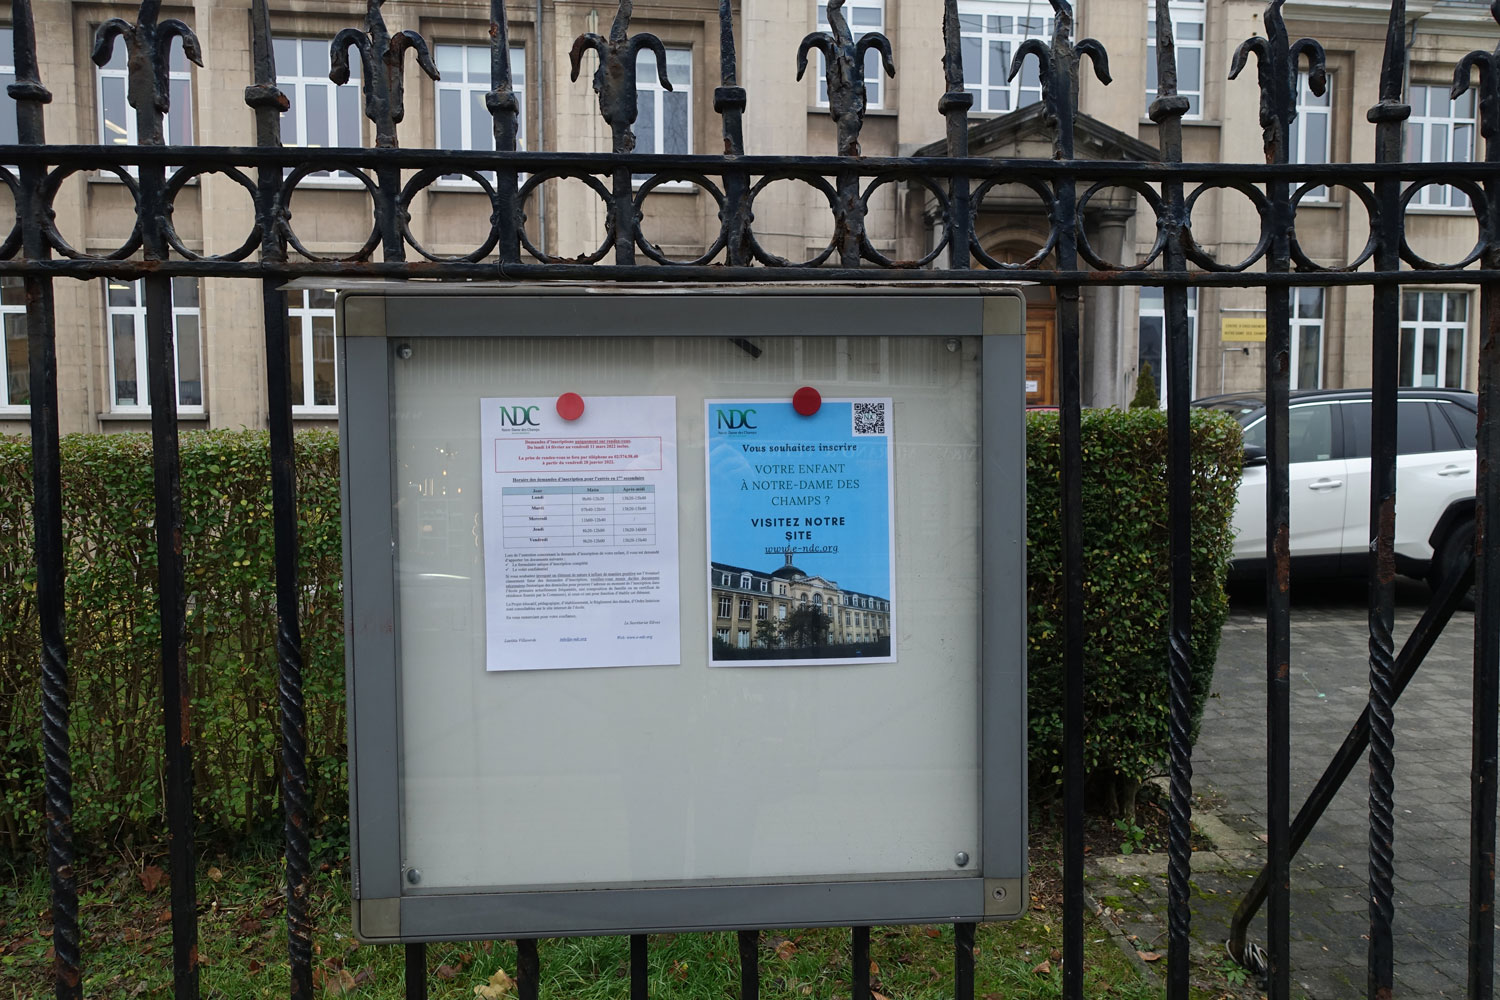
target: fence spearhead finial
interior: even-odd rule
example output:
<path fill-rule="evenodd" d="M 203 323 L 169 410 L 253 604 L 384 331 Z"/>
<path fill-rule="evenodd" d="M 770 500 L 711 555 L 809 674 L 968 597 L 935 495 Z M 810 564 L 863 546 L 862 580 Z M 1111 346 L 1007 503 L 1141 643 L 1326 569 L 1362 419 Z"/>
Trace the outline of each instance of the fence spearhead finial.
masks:
<path fill-rule="evenodd" d="M 415 53 L 418 65 L 433 81 L 440 80 L 440 75 L 423 38 L 416 31 L 404 30 L 391 36 L 380 10 L 386 0 L 367 0 L 365 29 L 346 28 L 338 32 L 331 45 L 329 79 L 337 85 L 345 85 L 351 77 L 350 49 L 359 53 L 366 116 L 376 127 L 376 146 L 382 148 L 393 148 L 398 145 L 396 127 L 404 118 L 404 54 L 408 49 Z"/>
<path fill-rule="evenodd" d="M 636 61 L 641 49 L 649 49 L 655 56 L 658 80 L 664 90 L 674 90 L 667 74 L 665 48 L 658 37 L 650 33 L 629 34 L 632 0 L 621 0 L 608 39 L 591 32 L 577 36 L 570 51 L 571 80 L 576 81 L 580 73 L 583 54 L 591 48 L 598 55 L 598 64 L 592 85 L 598 97 L 601 115 L 611 125 L 614 152 L 627 153 L 634 150 L 635 138 L 632 127 L 638 116 L 638 99 Z"/>
<path fill-rule="evenodd" d="M 1282 11 L 1285 0 L 1271 0 L 1263 16 L 1267 37 L 1254 36 L 1241 43 L 1232 59 L 1228 79 L 1233 80 L 1243 71 L 1251 54 L 1257 57 L 1257 80 L 1260 93 L 1260 121 L 1262 125 L 1265 154 L 1268 163 L 1285 162 L 1289 151 L 1287 139 L 1298 101 L 1298 64 L 1305 57 L 1308 68 L 1309 88 L 1315 95 L 1323 96 L 1327 84 L 1325 51 L 1317 41 L 1306 37 L 1290 43 Z"/>
<path fill-rule="evenodd" d="M 855 43 L 842 9 L 845 0 L 829 0 L 827 14 L 831 31 L 812 32 L 803 38 L 797 53 L 797 79 L 801 80 L 806 70 L 808 52 L 816 47 L 824 55 L 826 64 L 825 78 L 831 115 L 838 128 L 839 156 L 860 156 L 859 138 L 867 106 L 864 66 L 865 54 L 872 49 L 880 53 L 884 70 L 889 77 L 896 75 L 889 38 L 878 32 L 866 33 Z"/>
<path fill-rule="evenodd" d="M 148 0 L 142 3 L 135 24 L 118 17 L 108 19 L 97 28 L 90 59 L 99 67 L 107 65 L 112 58 L 116 39 L 120 39 L 126 47 L 128 63 L 127 101 L 137 111 L 138 139 L 141 145 L 162 145 L 162 118 L 170 109 L 170 48 L 173 40 L 181 38 L 184 56 L 201 68 L 203 64 L 200 44 L 193 30 L 183 21 L 173 18 L 158 23 L 160 0 Z"/>

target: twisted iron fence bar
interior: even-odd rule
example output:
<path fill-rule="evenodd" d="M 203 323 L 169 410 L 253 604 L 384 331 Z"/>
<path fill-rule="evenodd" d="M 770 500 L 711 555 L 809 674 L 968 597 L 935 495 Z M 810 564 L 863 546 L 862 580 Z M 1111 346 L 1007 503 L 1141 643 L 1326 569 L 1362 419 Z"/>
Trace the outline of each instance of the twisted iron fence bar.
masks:
<path fill-rule="evenodd" d="M 1059 286 L 1064 443 L 1079 446 L 1078 289 L 1081 283 L 1163 286 L 1168 314 L 1170 459 L 1172 463 L 1172 787 L 1169 994 L 1186 990 L 1188 796 L 1192 774 L 1186 736 L 1188 583 L 1186 493 L 1188 361 L 1186 287 L 1266 287 L 1274 358 L 1281 366 L 1273 390 L 1272 477 L 1285 478 L 1285 290 L 1300 285 L 1373 284 L 1377 300 L 1376 455 L 1391 488 L 1371 491 L 1375 511 L 1390 510 L 1394 486 L 1394 392 L 1395 299 L 1401 283 L 1483 282 L 1484 344 L 1492 347 L 1500 253 L 1493 163 L 1451 166 L 1446 175 L 1474 199 L 1480 239 L 1475 252 L 1451 266 L 1424 261 L 1404 244 L 1400 215 L 1424 168 L 1399 163 L 1404 4 L 1393 2 L 1377 124 L 1377 164 L 1284 165 L 1184 164 L 1169 11 L 1157 4 L 1162 163 L 1073 162 L 1077 60 L 1067 3 L 1051 0 L 1058 23 L 1050 49 L 1036 40 L 1029 54 L 1051 59 L 1047 103 L 1057 135 L 1054 161 L 968 159 L 968 113 L 955 2 L 944 7 L 947 157 L 857 157 L 864 114 L 863 54 L 877 48 L 894 72 L 884 37 L 853 38 L 835 0 L 828 5 L 831 28 L 803 41 L 828 55 L 830 112 L 838 127 L 837 157 L 745 157 L 741 129 L 747 94 L 736 82 L 730 3 L 721 0 L 721 85 L 713 92 L 725 135 L 723 157 L 634 155 L 634 54 L 661 45 L 652 35 L 629 35 L 630 0 L 622 0 L 609 40 L 586 37 L 575 44 L 573 64 L 592 45 L 601 56 L 595 87 L 613 133 L 612 154 L 514 153 L 517 118 L 503 2 L 491 2 L 492 90 L 487 96 L 498 153 L 399 151 L 395 139 L 404 111 L 402 53 L 415 50 L 420 68 L 435 73 L 419 35 L 386 32 L 378 0 L 368 0 L 364 30 L 346 29 L 334 40 L 334 82 L 347 80 L 350 47 L 362 59 L 366 114 L 376 126 L 377 149 L 320 150 L 314 167 L 304 151 L 283 151 L 265 0 L 252 2 L 256 76 L 246 100 L 256 112 L 258 148 L 162 147 L 164 41 L 192 35 L 180 22 L 155 23 L 159 3 L 147 0 L 135 25 L 116 20 L 106 32 L 141 41 L 150 57 L 131 63 L 130 86 L 144 147 L 45 146 L 29 2 L 14 4 L 20 146 L 4 147 L 0 161 L 19 164 L 19 178 L 3 173 L 16 198 L 18 225 L 0 248 L 0 273 L 25 276 L 28 301 L 49 840 L 59 997 L 78 996 L 77 899 L 72 879 L 55 358 L 50 284 L 55 276 L 146 279 L 162 585 L 164 707 L 169 727 L 170 795 L 174 880 L 174 964 L 179 998 L 196 995 L 192 882 L 190 721 L 170 693 L 185 671 L 169 281 L 174 276 L 254 277 L 263 280 L 277 534 L 278 665 L 286 765 L 289 942 L 293 997 L 310 996 L 310 929 L 306 920 L 306 765 L 296 578 L 295 469 L 291 462 L 286 319 L 276 286 L 288 277 L 579 278 L 613 280 L 869 279 L 926 281 L 1009 277 Z M 1371 517 L 1378 550 L 1372 562 L 1372 897 L 1371 992 L 1389 991 L 1389 826 L 1392 746 L 1381 742 L 1390 714 L 1390 521 Z M 492 232 L 481 253 L 408 262 L 404 204 L 440 171 L 494 171 Z M 138 165 L 136 233 L 120 252 L 97 258 L 67 248 L 47 215 L 63 176 L 91 168 L 123 173 L 122 165 Z M 552 177 L 603 177 L 612 264 L 566 262 L 530 248 L 524 230 L 526 196 Z M 289 202 L 298 178 L 325 167 L 361 177 L 374 205 L 372 240 L 349 260 L 308 256 L 290 227 Z M 827 253 L 805 265 L 790 264 L 759 249 L 751 225 L 756 176 L 822 181 L 828 175 L 836 233 Z M 641 229 L 641 203 L 654 184 L 665 177 L 722 178 L 721 235 L 699 262 L 679 265 L 650 250 Z M 171 227 L 171 201 L 191 175 L 214 172 L 240 180 L 255 201 L 256 230 L 239 253 L 205 259 L 187 252 Z M 1374 215 L 1370 247 L 1347 269 L 1319 269 L 1295 244 L 1295 182 L 1349 185 Z M 1042 267 L 1047 251 L 1014 268 L 990 259 L 975 242 L 976 181 L 984 187 L 1023 181 L 1048 200 L 1054 267 Z M 1134 186 L 1156 212 L 1163 234 L 1146 265 L 1099 260 L 1082 234 L 1077 182 Z M 1250 260 L 1225 267 L 1198 252 L 1191 233 L 1189 184 L 1267 185 L 1261 244 Z M 879 184 L 905 180 L 943 199 L 937 249 L 925 262 L 891 261 L 873 250 L 865 231 L 864 200 Z M 1081 488 L 1081 456 L 1063 463 L 1069 630 L 1066 668 L 1069 752 L 1082 747 L 1082 598 L 1081 504 L 1066 499 Z M 1476 713 L 1473 921 L 1493 897 L 1494 698 L 1485 693 L 1485 719 Z M 1081 760 L 1067 780 L 1065 995 L 1082 996 Z M 1278 732 L 1284 699 L 1278 602 L 1268 634 L 1268 719 Z M 1272 732 L 1270 773 L 1273 864 L 1280 866 L 1286 840 L 1284 814 L 1277 816 L 1286 745 Z M 955 991 L 972 995 L 973 924 L 955 924 Z M 1494 942 L 1491 927 L 1471 937 L 1471 990 L 1488 992 Z M 520 996 L 536 997 L 539 972 L 536 941 L 518 942 Z M 757 995 L 756 931 L 740 934 L 743 995 Z M 1494 661 L 1476 638 L 1476 694 L 1495 691 Z M 414 945 L 407 983 L 410 996 L 425 996 L 425 951 Z M 1498 616 L 1500 585 L 1481 585 L 1480 633 Z M 1262 83 L 1262 100 L 1289 122 L 1295 101 Z M 1488 462 L 1481 470 L 1480 545 L 1488 534 Z M 1493 439 L 1488 394 L 1481 419 L 1481 457 Z M 1481 361 L 1481 392 L 1493 391 L 1494 350 Z M 632 992 L 646 965 L 632 941 Z M 856 930 L 855 953 L 868 955 L 868 930 Z M 630 179 L 639 173 L 654 175 L 636 195 Z M 918 269 L 947 250 L 946 266 Z M 1273 952 L 1286 926 L 1273 918 Z M 419 171 L 403 191 L 401 170 Z M 638 246 L 656 263 L 637 264 Z M 1248 271 L 1263 257 L 1269 273 Z M 166 166 L 184 165 L 168 183 Z M 722 250 L 728 266 L 708 264 Z M 251 185 L 239 168 L 257 168 Z"/>
<path fill-rule="evenodd" d="M 1372 350 L 1371 479 L 1369 502 L 1369 712 L 1371 728 L 1369 759 L 1369 930 L 1367 995 L 1370 1000 L 1389 1000 L 1393 986 L 1394 752 L 1394 549 L 1397 457 L 1397 402 L 1400 293 L 1395 285 L 1378 285 L 1374 290 Z M 1406 54 L 1404 0 L 1392 0 L 1379 88 L 1380 101 L 1366 115 L 1376 128 L 1376 162 L 1387 163 L 1401 160 L 1404 124 L 1411 111 L 1402 101 Z M 1400 182 L 1384 177 L 1375 182 L 1379 233 L 1374 259 L 1377 271 L 1399 270 L 1403 228 Z"/>
<path fill-rule="evenodd" d="M 54 949 L 52 984 L 56 1000 L 81 1000 L 82 986 L 78 902 L 72 822 L 73 811 L 68 658 L 66 643 L 65 572 L 57 383 L 56 328 L 52 279 L 35 275 L 25 279 L 33 483 L 33 523 L 36 557 L 36 590 L 41 659 L 44 810 Z M 39 146 L 45 143 L 43 106 L 51 101 L 51 93 L 40 83 L 33 16 L 28 4 L 22 0 L 12 9 L 16 78 L 7 91 L 16 103 L 19 142 Z M 17 213 L 32 216 L 42 212 L 44 172 L 38 163 L 20 167 Z M 52 253 L 38 226 L 26 229 L 21 249 L 27 258 L 46 259 Z"/>
<path fill-rule="evenodd" d="M 311 818 L 306 766 L 306 723 L 303 678 L 296 474 L 292 404 L 289 318 L 277 278 L 264 278 L 260 287 L 265 338 L 277 628 L 276 644 L 282 756 L 281 779 L 285 873 L 284 897 L 288 947 L 289 993 L 291 1000 L 312 1000 L 313 929 L 309 913 L 311 885 Z M 281 149 L 280 117 L 290 103 L 278 87 L 267 0 L 253 0 L 251 8 L 253 81 L 246 89 L 245 100 L 254 112 L 258 146 Z M 262 259 L 285 261 L 288 244 L 278 228 L 267 218 L 259 223 Z M 257 188 L 262 206 L 272 203 L 282 183 L 282 170 L 264 165 L 258 171 Z"/>
<path fill-rule="evenodd" d="M 1168 970 L 1166 983 L 1168 1000 L 1188 1000 L 1190 823 L 1191 811 L 1191 674 L 1190 670 L 1191 578 L 1191 474 L 1188 411 L 1191 383 L 1191 350 L 1186 287 L 1174 286 L 1163 290 L 1166 318 L 1168 459 L 1169 563 L 1168 655 L 1169 817 L 1167 873 Z M 1174 164 L 1182 161 L 1182 116 L 1189 110 L 1189 100 L 1178 94 L 1174 38 L 1168 0 L 1156 0 L 1158 95 L 1149 107 L 1149 116 L 1159 127 L 1163 160 Z M 1163 266 L 1168 271 L 1186 271 L 1188 216 L 1182 183 L 1165 179 L 1161 185 L 1162 208 L 1159 213 Z"/>
<path fill-rule="evenodd" d="M 1486 543 L 1488 539 L 1500 540 L 1500 504 L 1488 489 L 1477 493 L 1475 516 L 1477 602 L 1475 621 L 1471 742 L 1469 896 L 1467 996 L 1474 1000 L 1492 1000 L 1494 993 L 1494 950 L 1495 856 L 1497 811 L 1497 760 L 1500 756 L 1500 561 Z M 1478 384 L 1478 480 L 1489 485 L 1496 472 L 1493 457 L 1500 445 L 1496 424 L 1500 413 L 1500 287 L 1493 279 L 1482 282 L 1480 296 Z M 1491 52 L 1474 52 L 1458 62 L 1451 91 L 1455 98 L 1470 87 L 1472 70 L 1478 69 L 1480 131 L 1485 141 L 1485 164 L 1500 167 L 1500 44 Z M 1500 185 L 1493 176 L 1483 181 L 1491 233 L 1500 230 Z M 1500 248 L 1490 244 L 1484 249 L 1483 263 L 1489 271 L 1500 267 Z M 1500 23 L 1500 3 L 1491 8 Z"/>
<path fill-rule="evenodd" d="M 177 391 L 171 277 L 156 273 L 143 277 L 154 486 L 156 554 L 166 772 L 165 788 L 167 817 L 174 993 L 181 1000 L 194 1000 L 199 994 L 198 931 L 196 907 L 196 871 L 193 820 L 193 732 L 190 679 L 188 673 Z M 99 26 L 91 57 L 99 67 L 106 64 L 116 43 L 126 46 L 132 67 L 127 98 L 135 111 L 140 145 L 163 146 L 163 117 L 169 109 L 166 68 L 172 43 L 179 38 L 186 58 L 202 66 L 199 44 L 191 29 L 178 19 L 159 20 L 160 0 L 145 0 L 134 23 L 113 17 Z M 146 264 L 164 260 L 171 255 L 165 219 L 169 211 L 165 164 L 153 162 L 139 167 L 138 230 Z"/>

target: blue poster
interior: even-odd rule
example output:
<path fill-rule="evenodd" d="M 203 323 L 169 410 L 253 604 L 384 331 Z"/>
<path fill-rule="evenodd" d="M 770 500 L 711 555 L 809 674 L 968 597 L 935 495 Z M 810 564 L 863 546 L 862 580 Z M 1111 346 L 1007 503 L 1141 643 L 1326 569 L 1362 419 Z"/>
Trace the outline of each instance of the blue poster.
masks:
<path fill-rule="evenodd" d="M 845 664 L 895 662 L 894 525 L 892 511 L 891 399 L 826 399 L 811 416 L 798 414 L 789 400 L 706 400 L 710 665 L 716 666 Z"/>

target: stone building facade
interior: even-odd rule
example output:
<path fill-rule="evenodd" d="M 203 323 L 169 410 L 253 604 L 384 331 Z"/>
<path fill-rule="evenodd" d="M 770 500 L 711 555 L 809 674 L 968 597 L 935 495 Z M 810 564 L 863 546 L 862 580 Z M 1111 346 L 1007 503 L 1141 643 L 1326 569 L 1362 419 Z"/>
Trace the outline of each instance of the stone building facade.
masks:
<path fill-rule="evenodd" d="M 131 283 L 61 281 L 56 285 L 62 431 L 138 430 L 146 416 L 143 297 Z M 183 427 L 264 427 L 267 407 L 258 284 L 229 278 L 173 282 Z M 1304 85 L 1295 138 L 1297 162 L 1373 160 L 1374 130 L 1364 113 L 1375 101 L 1389 6 L 1379 0 L 1290 0 L 1284 10 L 1291 36 L 1318 38 L 1328 52 L 1329 87 L 1320 97 Z M 828 154 L 836 147 L 817 65 L 796 80 L 796 47 L 825 15 L 817 0 L 737 0 L 740 79 L 750 92 L 744 132 L 750 154 Z M 1253 163 L 1263 159 L 1254 73 L 1227 80 L 1231 57 L 1241 41 L 1263 32 L 1261 0 L 1172 0 L 1181 92 L 1192 102 L 1184 126 L 1187 159 Z M 525 149 L 603 151 L 610 139 L 589 84 L 593 54 L 573 83 L 567 54 L 579 33 L 608 30 L 615 7 L 587 0 L 538 0 L 510 5 L 511 38 Z M 429 41 L 443 78 L 435 84 L 408 64 L 404 147 L 483 147 L 488 137 L 487 2 L 388 0 L 382 11 L 392 30 L 414 28 Z M 1051 156 L 1033 63 L 1009 83 L 1004 70 L 1022 39 L 1051 34 L 1051 5 L 1040 0 L 959 0 L 969 89 L 976 96 L 970 146 L 974 156 Z M 850 0 L 844 8 L 855 32 L 884 31 L 895 49 L 896 77 L 872 73 L 862 151 L 871 156 L 941 151 L 941 7 L 933 0 Z M 720 59 L 717 0 L 638 2 L 632 28 L 661 36 L 673 90 L 667 93 L 644 66 L 637 134 L 641 151 L 714 153 L 723 147 L 713 101 Z M 1473 96 L 1447 100 L 1452 68 L 1464 52 L 1495 47 L 1496 27 L 1483 0 L 1410 0 L 1407 158 L 1438 163 L 1476 159 L 1479 144 Z M 88 58 L 94 29 L 109 16 L 135 17 L 134 5 L 68 0 L 35 0 L 42 80 L 55 97 L 45 117 L 49 142 L 133 144 L 136 124 L 125 99 L 123 55 L 99 69 Z M 1145 117 L 1155 79 L 1151 0 L 1076 0 L 1077 35 L 1099 38 L 1109 50 L 1112 85 L 1086 75 L 1080 92 L 1079 157 L 1155 159 L 1157 128 Z M 280 84 L 293 104 L 282 128 L 288 146 L 374 144 L 355 81 L 338 88 L 327 80 L 329 41 L 340 28 L 362 24 L 366 4 L 357 0 L 285 0 L 271 4 Z M 190 23 L 203 43 L 203 69 L 173 51 L 171 141 L 207 145 L 253 145 L 253 120 L 243 95 L 251 76 L 249 5 L 241 0 L 198 0 L 166 5 L 162 13 Z M 1143 363 L 1161 374 L 1163 317 L 1160 292 L 1113 286 L 1083 291 L 1085 402 L 1121 406 L 1130 396 Z M 1370 378 L 1371 293 L 1368 287 L 1328 286 L 1294 292 L 1293 380 L 1297 387 L 1366 385 Z M 1450 284 L 1403 291 L 1401 379 L 1411 385 L 1475 386 L 1477 287 Z M 1263 344 L 1223 339 L 1226 321 L 1264 316 L 1262 291 L 1204 288 L 1192 295 L 1194 396 L 1261 387 Z M 337 413 L 331 293 L 304 289 L 287 294 L 293 334 L 295 415 L 307 426 L 326 425 Z M 55 201 L 58 229 L 74 247 L 105 252 L 128 243 L 134 217 L 129 179 L 101 170 L 64 178 Z M 353 177 L 312 176 L 299 185 L 293 206 L 298 234 L 310 253 L 349 254 L 365 243 L 371 230 L 368 196 Z M 490 206 L 478 183 L 457 175 L 432 184 L 411 203 L 411 233 L 433 254 L 467 253 L 485 242 Z M 173 219 L 186 247 L 206 254 L 231 252 L 253 228 L 251 202 L 236 182 L 220 174 L 189 180 L 176 200 Z M 794 262 L 818 256 L 834 231 L 822 193 L 781 180 L 755 200 L 755 230 L 764 249 Z M 547 182 L 526 204 L 528 237 L 559 256 L 590 252 L 604 239 L 604 204 L 579 182 Z M 1341 266 L 1359 258 L 1369 230 L 1366 209 L 1357 194 L 1338 187 L 1303 193 L 1297 247 L 1312 262 Z M 1477 224 L 1466 193 L 1442 180 L 1440 171 L 1408 203 L 1408 242 L 1428 260 L 1460 261 L 1477 240 Z M 671 257 L 691 259 L 711 245 L 719 227 L 714 199 L 698 186 L 676 181 L 656 187 L 645 201 L 645 235 Z M 977 230 L 985 254 L 997 261 L 1027 260 L 1045 244 L 1047 217 L 1033 192 L 995 184 L 980 203 Z M 1089 243 L 1103 258 L 1129 264 L 1146 258 L 1156 234 L 1151 212 L 1132 190 L 1108 186 L 1094 193 L 1081 216 Z M 871 194 L 868 228 L 874 248 L 894 258 L 921 258 L 933 243 L 937 222 L 923 187 L 889 182 Z M 1259 220 L 1251 201 L 1230 188 L 1209 188 L 1193 204 L 1193 236 L 1203 251 L 1224 262 L 1245 258 L 1258 240 Z M 24 304 L 16 278 L 1 283 L 0 434 L 26 432 Z M 1027 385 L 1034 403 L 1054 402 L 1055 325 L 1052 292 L 1031 288 Z M 0 142 L 14 140 L 13 107 L 0 106 Z M 9 30 L 0 26 L 0 59 L 10 58 Z"/>
<path fill-rule="evenodd" d="M 889 639 L 891 632 L 891 605 L 888 598 L 841 589 L 836 582 L 817 575 L 808 575 L 792 564 L 789 556 L 785 565 L 769 572 L 715 562 L 709 567 L 714 638 L 740 649 L 767 645 L 768 630 L 761 623 L 780 628 L 794 611 L 811 607 L 830 619 L 829 644 L 846 645 Z"/>

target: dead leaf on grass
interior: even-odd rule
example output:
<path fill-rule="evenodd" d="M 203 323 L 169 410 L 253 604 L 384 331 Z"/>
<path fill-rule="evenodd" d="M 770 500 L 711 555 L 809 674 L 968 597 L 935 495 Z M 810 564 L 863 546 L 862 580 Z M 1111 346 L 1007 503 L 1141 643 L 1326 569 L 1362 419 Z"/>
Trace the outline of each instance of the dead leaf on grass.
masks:
<path fill-rule="evenodd" d="M 1138 956 L 1142 961 L 1149 962 L 1154 962 L 1159 960 L 1162 956 L 1160 953 L 1153 951 L 1137 951 Z"/>
<path fill-rule="evenodd" d="M 941 931 L 936 927 L 930 927 L 926 929 L 926 935 L 930 938 L 936 938 L 940 936 Z"/>
<path fill-rule="evenodd" d="M 785 962 L 798 952 L 797 945 L 791 940 L 787 939 L 782 941 L 776 946 L 775 951 L 776 956 Z"/>
<path fill-rule="evenodd" d="M 496 970 L 487 983 L 474 988 L 474 996 L 480 1000 L 503 1000 L 515 987 L 515 982 L 503 968 Z"/>
<path fill-rule="evenodd" d="M 456 978 L 460 971 L 458 967 L 447 964 L 442 964 L 437 967 L 434 973 L 438 979 L 447 981 Z"/>
<path fill-rule="evenodd" d="M 214 866 L 208 869 L 206 873 L 208 878 L 212 881 L 216 883 L 222 880 L 223 876 L 223 873 L 218 867 Z"/>
<path fill-rule="evenodd" d="M 872 1000 L 888 1000 L 890 999 L 878 991 L 872 990 L 871 992 Z"/>
<path fill-rule="evenodd" d="M 153 865 L 147 865 L 139 874 L 139 880 L 144 890 L 149 894 L 156 892 L 166 878 L 166 873 L 160 867 Z"/>
<path fill-rule="evenodd" d="M 1052 971 L 1050 960 L 1044 960 L 1032 968 L 1032 973 L 1040 975 L 1050 975 Z"/>
<path fill-rule="evenodd" d="M 255 959 L 250 959 L 247 964 L 248 972 L 252 974 L 259 974 L 264 968 L 263 963 Z"/>
<path fill-rule="evenodd" d="M 1050 960 L 1055 961 L 1060 961 L 1062 958 L 1062 953 L 1060 949 L 1053 948 L 1049 955 Z"/>

